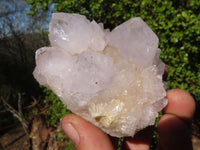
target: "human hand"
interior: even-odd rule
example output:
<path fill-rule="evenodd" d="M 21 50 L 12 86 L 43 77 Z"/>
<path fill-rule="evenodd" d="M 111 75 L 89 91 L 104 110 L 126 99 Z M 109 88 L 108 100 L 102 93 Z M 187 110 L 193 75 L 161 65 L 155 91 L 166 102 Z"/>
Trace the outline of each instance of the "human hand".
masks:
<path fill-rule="evenodd" d="M 195 111 L 195 104 L 194 100 L 190 94 L 182 90 L 178 89 L 174 89 L 167 92 L 168 104 L 163 111 L 163 115 L 160 119 L 158 123 L 158 129 L 159 139 L 157 147 L 157 150 L 192 150 L 192 144 L 190 136 L 190 123 Z M 68 135 L 75 144 L 77 150 L 114 150 L 114 147 L 108 135 L 105 134 L 102 130 L 74 114 L 69 114 L 62 119 L 62 127 L 67 135 Z M 152 139 L 152 132 L 146 129 L 140 132 L 133 137 L 135 138 L 126 138 L 124 144 L 124 150 L 148 150 Z"/>

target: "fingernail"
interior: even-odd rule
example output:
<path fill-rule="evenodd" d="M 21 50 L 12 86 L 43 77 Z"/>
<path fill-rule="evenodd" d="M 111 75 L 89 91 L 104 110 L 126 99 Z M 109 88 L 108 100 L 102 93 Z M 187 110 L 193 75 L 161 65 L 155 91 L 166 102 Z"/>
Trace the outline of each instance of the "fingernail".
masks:
<path fill-rule="evenodd" d="M 78 133 L 71 123 L 68 123 L 63 125 L 63 129 L 65 132 L 69 137 L 72 141 L 72 143 L 73 141 L 75 145 L 78 145 L 79 143 L 79 134 Z"/>

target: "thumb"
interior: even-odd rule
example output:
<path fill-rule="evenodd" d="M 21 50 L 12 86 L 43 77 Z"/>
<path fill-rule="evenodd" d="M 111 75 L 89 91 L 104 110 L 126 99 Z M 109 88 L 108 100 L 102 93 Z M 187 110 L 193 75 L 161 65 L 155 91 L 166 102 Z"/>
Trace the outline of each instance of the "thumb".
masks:
<path fill-rule="evenodd" d="M 74 143 L 77 150 L 103 150 L 113 150 L 113 147 L 109 138 L 105 133 L 95 126 L 90 123 L 86 121 L 80 117 L 74 114 L 69 114 L 62 119 L 61 123 L 64 131 Z"/>

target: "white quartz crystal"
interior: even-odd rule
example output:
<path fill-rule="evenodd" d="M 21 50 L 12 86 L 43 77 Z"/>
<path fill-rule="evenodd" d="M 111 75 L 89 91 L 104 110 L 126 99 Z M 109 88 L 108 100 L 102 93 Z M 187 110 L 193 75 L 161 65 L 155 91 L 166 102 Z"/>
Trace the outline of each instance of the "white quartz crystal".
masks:
<path fill-rule="evenodd" d="M 159 58 L 160 50 L 158 47 L 158 38 L 154 33 L 141 18 L 133 18 L 120 25 L 110 32 L 109 30 L 104 30 L 102 24 L 98 24 L 94 21 L 91 22 L 81 15 L 64 13 L 54 13 L 50 25 L 50 31 L 49 36 L 52 47 L 43 47 L 36 51 L 36 67 L 33 74 L 39 83 L 53 90 L 67 106 L 71 111 L 96 125 L 104 131 L 112 136 L 120 137 L 129 136 L 133 136 L 138 131 L 150 125 L 154 124 L 159 111 L 163 109 L 167 104 L 166 93 L 162 79 L 165 65 Z"/>

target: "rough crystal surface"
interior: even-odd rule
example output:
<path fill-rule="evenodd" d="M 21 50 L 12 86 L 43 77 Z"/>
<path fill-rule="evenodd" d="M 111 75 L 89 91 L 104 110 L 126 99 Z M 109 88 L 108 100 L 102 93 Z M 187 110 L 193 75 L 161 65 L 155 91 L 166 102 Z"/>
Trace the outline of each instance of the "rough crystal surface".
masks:
<path fill-rule="evenodd" d="M 36 51 L 36 67 L 33 73 L 39 83 L 53 90 L 67 106 L 70 110 L 99 127 L 104 131 L 112 136 L 120 137 L 127 136 L 133 136 L 138 131 L 150 125 L 154 124 L 159 111 L 163 109 L 167 104 L 166 93 L 162 79 L 165 65 L 159 58 L 160 50 L 158 47 L 158 38 L 154 33 L 141 18 L 133 18 L 120 25 L 111 31 L 104 30 L 102 24 L 98 24 L 94 21 L 90 22 L 84 16 L 76 14 L 58 13 L 54 13 L 50 25 L 50 32 L 49 36 L 52 47 L 43 47 Z"/>

